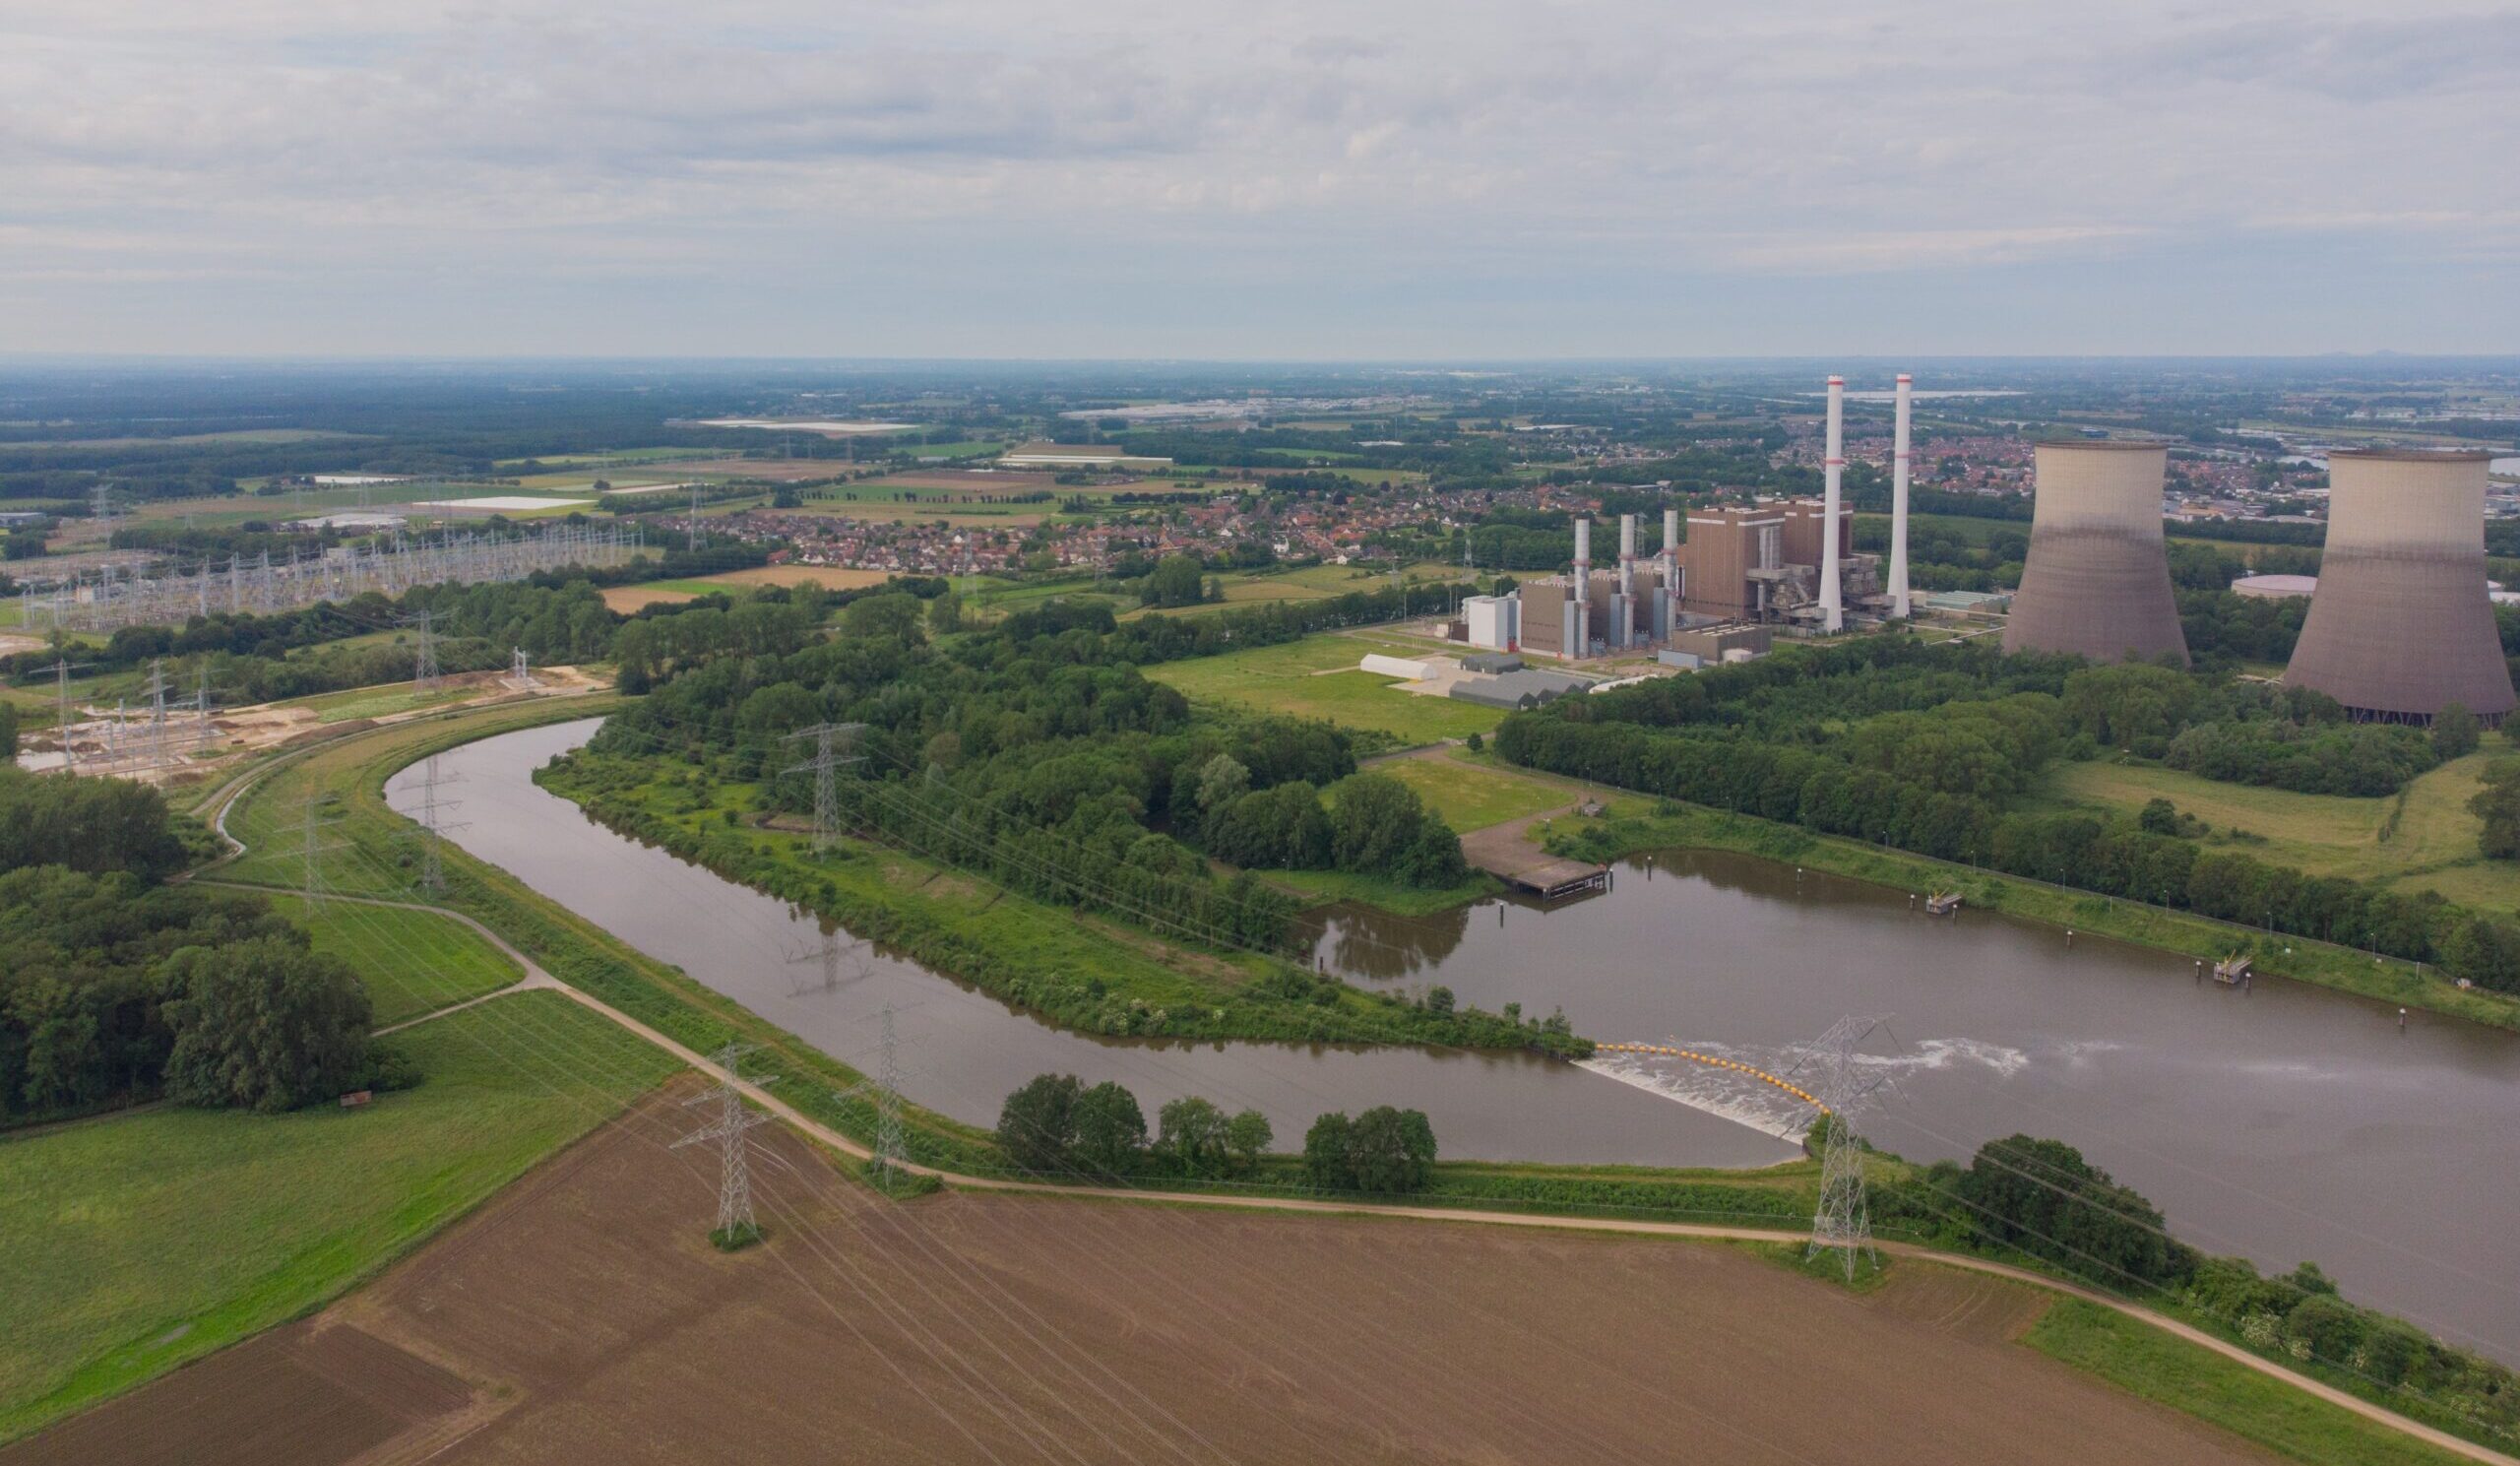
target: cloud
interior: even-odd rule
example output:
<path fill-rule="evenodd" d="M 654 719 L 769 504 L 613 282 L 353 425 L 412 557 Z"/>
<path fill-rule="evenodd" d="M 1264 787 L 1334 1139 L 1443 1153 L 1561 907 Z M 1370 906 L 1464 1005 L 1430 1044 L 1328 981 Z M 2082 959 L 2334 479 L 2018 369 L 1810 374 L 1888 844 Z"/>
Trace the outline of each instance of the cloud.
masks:
<path fill-rule="evenodd" d="M 2409 0 L 2383 21 L 2341 5 L 2135 3 L 2082 11 L 1970 0 L 1893 10 L 1843 0 L 1765 8 L 1614 0 L 1578 7 L 1300 0 L 1229 11 L 1142 0 L 1089 0 L 1053 11 L 999 0 L 829 4 L 769 0 L 383 8 L 345 0 L 90 0 L 0 15 L 0 283 L 277 270 L 319 286 L 455 268 L 484 283 L 777 278 L 855 291 L 934 278 L 948 257 L 984 287 L 1130 281 L 1153 252 L 1284 278 L 1330 275 L 1475 290 L 1495 280 L 1808 277 L 2105 262 L 2242 249 L 2271 233 L 2385 251 L 2411 265 L 2503 258 L 2520 111 L 2494 102 L 2520 57 L 2520 16 Z"/>

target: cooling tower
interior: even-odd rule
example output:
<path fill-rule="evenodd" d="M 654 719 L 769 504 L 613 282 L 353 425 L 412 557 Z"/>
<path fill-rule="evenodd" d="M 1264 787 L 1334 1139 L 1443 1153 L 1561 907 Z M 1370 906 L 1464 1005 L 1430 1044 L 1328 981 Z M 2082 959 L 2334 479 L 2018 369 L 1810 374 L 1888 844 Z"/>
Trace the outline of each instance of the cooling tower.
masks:
<path fill-rule="evenodd" d="M 2168 447 L 2160 444 L 2094 440 L 2037 444 L 2035 517 L 2021 584 L 2004 634 L 2004 650 L 2075 653 L 2100 661 L 2187 655 L 2169 573 L 2163 531 L 2163 497 Z"/>
<path fill-rule="evenodd" d="M 2488 454 L 2409 450 L 2332 451 L 2329 524 L 2316 588 L 2287 674 L 2287 683 L 2327 692 L 2362 719 L 2425 724 L 2447 703 L 2456 701 L 2481 718 L 2494 723 L 2518 704 L 2487 592 L 2483 530 Z"/>

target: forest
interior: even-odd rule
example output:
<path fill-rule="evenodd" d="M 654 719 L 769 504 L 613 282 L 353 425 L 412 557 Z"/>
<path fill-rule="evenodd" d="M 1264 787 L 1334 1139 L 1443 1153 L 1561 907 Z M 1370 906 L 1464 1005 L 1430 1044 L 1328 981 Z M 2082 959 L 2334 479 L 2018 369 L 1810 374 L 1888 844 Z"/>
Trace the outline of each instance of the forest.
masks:
<path fill-rule="evenodd" d="M 310 950 L 309 938 L 256 896 L 161 882 L 186 860 L 185 846 L 156 791 L 111 779 L 42 779 L 0 767 L 0 1126 L 53 1118 L 162 1097 L 183 1105 L 274 1111 L 324 1101 L 350 1089 L 402 1083 L 401 1065 L 369 1042 L 370 999 L 345 963 Z"/>

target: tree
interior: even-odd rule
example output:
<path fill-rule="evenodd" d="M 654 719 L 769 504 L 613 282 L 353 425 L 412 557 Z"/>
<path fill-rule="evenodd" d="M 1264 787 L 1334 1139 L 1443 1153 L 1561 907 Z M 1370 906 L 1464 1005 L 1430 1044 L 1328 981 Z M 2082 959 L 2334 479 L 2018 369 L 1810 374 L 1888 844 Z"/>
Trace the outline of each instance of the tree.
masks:
<path fill-rule="evenodd" d="M 997 1141 L 1012 1163 L 1024 1171 L 1048 1172 L 1066 1168 L 1076 1135 L 1075 1108 L 1082 1087 L 1075 1075 L 1043 1073 L 1012 1093 L 1004 1103 L 996 1130 Z"/>
<path fill-rule="evenodd" d="M 1422 1112 L 1384 1106 L 1369 1110 L 1357 1116 L 1348 1135 L 1349 1170 L 1354 1187 L 1367 1192 L 1393 1194 L 1417 1190 L 1424 1184 L 1437 1151 L 1430 1123 Z"/>
<path fill-rule="evenodd" d="M 1419 834 L 1426 816 L 1417 792 L 1397 779 L 1383 774 L 1366 773 L 1354 776 L 1339 785 L 1330 820 L 1333 859 L 1338 869 L 1355 871 L 1386 871 L 1395 867 Z"/>
<path fill-rule="evenodd" d="M 1228 1122 L 1224 1113 L 1209 1100 L 1190 1095 L 1167 1103 L 1160 1108 L 1158 1150 L 1185 1176 L 1205 1176 L 1220 1169 L 1227 1155 Z"/>
<path fill-rule="evenodd" d="M 1073 1154 L 1077 1167 L 1092 1176 L 1120 1176 L 1133 1169 L 1147 1146 L 1147 1127 L 1143 1114 L 1131 1091 L 1116 1082 L 1108 1080 L 1086 1090 L 1076 1098 L 1072 1111 L 1075 1134 Z"/>
<path fill-rule="evenodd" d="M 1246 1109 L 1234 1115 L 1227 1125 L 1225 1142 L 1240 1169 L 1247 1171 L 1255 1165 L 1259 1156 L 1267 1151 L 1274 1139 L 1273 1128 L 1266 1115 L 1256 1110 Z"/>
<path fill-rule="evenodd" d="M 1351 1120 L 1344 1112 L 1331 1112 L 1318 1116 L 1306 1133 L 1303 1154 L 1304 1167 L 1310 1183 L 1317 1189 L 1348 1189 L 1354 1186 L 1350 1153 Z"/>
<path fill-rule="evenodd" d="M 18 713 L 15 704 L 0 701 L 0 759 L 14 758 L 19 748 Z"/>
<path fill-rule="evenodd" d="M 924 609 L 916 597 L 906 593 L 892 593 L 861 599 L 850 603 L 843 614 L 843 630 L 850 638 L 887 640 L 906 644 L 917 642 Z"/>
<path fill-rule="evenodd" d="M 2520 759 L 2506 758 L 2489 763 L 2483 777 L 2483 788 L 2469 800 L 2469 808 L 2483 820 L 2480 848 L 2488 858 L 2509 860 L 2520 859 Z"/>
<path fill-rule="evenodd" d="M 2139 827 L 2148 832 L 2174 836 L 2178 831 L 2178 819 L 2175 807 L 2169 798 L 2156 797 L 2147 801 L 2139 816 Z"/>
<path fill-rule="evenodd" d="M 1206 585 L 1200 560 L 1186 555 L 1175 555 L 1165 558 L 1146 579 L 1140 591 L 1142 605 L 1169 607 L 1199 605 L 1205 598 Z"/>
<path fill-rule="evenodd" d="M 1448 987 L 1435 986 L 1426 993 L 1425 1006 L 1430 1012 L 1446 1015 L 1453 1013 L 1456 1005 L 1456 995 Z"/>
<path fill-rule="evenodd" d="M 2454 701 L 2445 704 L 2435 715 L 2430 730 L 2430 739 L 2435 752 L 2445 761 L 2459 757 L 2476 750 L 2480 742 L 2479 721 L 2463 704 Z"/>
<path fill-rule="evenodd" d="M 279 1112 L 330 1097 L 349 1089 L 365 1068 L 372 1011 L 368 996 L 346 963 L 266 936 L 217 947 L 186 947 L 167 957 L 162 980 L 176 995 L 164 1009 L 174 1040 L 164 1069 L 165 1094 L 177 1104 Z"/>
<path fill-rule="evenodd" d="M 1250 777 L 1248 768 L 1228 754 L 1218 753 L 1200 768 L 1196 795 L 1198 807 L 1203 814 L 1218 810 L 1249 791 Z"/>
<path fill-rule="evenodd" d="M 963 602 L 959 593 L 948 592 L 929 603 L 927 610 L 928 629 L 932 635 L 944 635 L 959 631 L 963 622 Z"/>

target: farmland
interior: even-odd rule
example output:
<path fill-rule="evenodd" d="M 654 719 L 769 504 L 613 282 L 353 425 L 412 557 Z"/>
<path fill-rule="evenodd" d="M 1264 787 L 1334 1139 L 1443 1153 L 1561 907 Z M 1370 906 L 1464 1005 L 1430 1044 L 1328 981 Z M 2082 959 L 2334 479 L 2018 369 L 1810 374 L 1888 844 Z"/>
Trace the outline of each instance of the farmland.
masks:
<path fill-rule="evenodd" d="M 323 1304 L 495 1191 L 671 1071 L 670 1061 L 555 993 L 524 993 L 433 1021 L 402 1039 L 425 1082 L 358 1111 L 316 1109 L 279 1115 L 170 1109 L 111 1117 L 0 1144 L 0 1439 L 229 1344 Z"/>
<path fill-rule="evenodd" d="M 959 1192 L 896 1203 L 846 1180 L 784 1128 L 762 1132 L 766 1245 L 726 1257 L 701 1241 L 716 1185 L 706 1161 L 663 1148 L 687 1122 L 662 1095 L 587 1140 L 534 1185 L 514 1190 L 356 1298 L 142 1390 L 7 1453 L 0 1463 L 346 1461 L 363 1453 L 460 1463 L 546 1460 L 563 1440 L 573 1459 L 693 1458 L 737 1419 L 748 1457 L 942 1461 L 1028 1458 L 1048 1438 L 1074 1439 L 1092 1459 L 1146 1458 L 1179 1442 L 1230 1442 L 1233 1461 L 1555 1459 L 1573 1438 L 1595 1459 L 1670 1460 L 1675 1441 L 1703 1441 L 1723 1459 L 1837 1460 L 1852 1441 L 1868 1463 L 2072 1459 L 2083 1463 L 2240 1463 L 2264 1459 L 2236 1436 L 2147 1404 L 2011 1342 L 2047 1303 L 2020 1285 L 1901 1261 L 1885 1286 L 1855 1295 L 1742 1247 L 1319 1217 L 1197 1212 Z M 739 1352 L 745 1369 L 703 1373 L 693 1360 Z M 1796 1387 L 1816 1369 L 1830 1372 L 1829 1390 Z"/>

